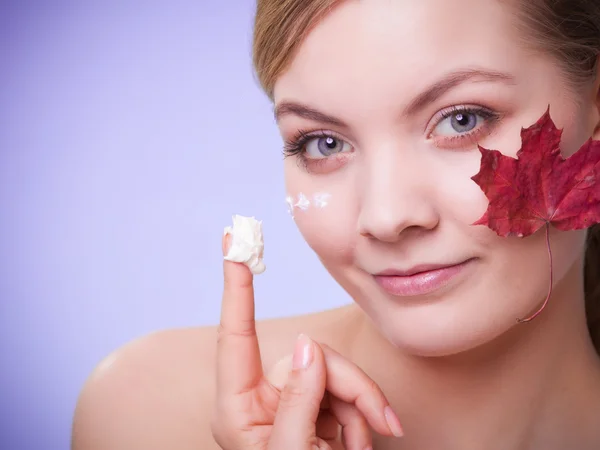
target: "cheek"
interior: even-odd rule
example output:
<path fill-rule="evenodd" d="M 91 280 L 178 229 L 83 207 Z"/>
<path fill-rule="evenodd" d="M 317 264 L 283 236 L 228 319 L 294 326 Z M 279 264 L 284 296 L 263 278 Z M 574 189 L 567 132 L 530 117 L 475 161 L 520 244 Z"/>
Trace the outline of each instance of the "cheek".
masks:
<path fill-rule="evenodd" d="M 344 196 L 334 192 L 314 191 L 287 192 L 295 200 L 301 199 L 308 206 L 302 207 L 295 206 L 293 212 L 293 218 L 301 234 L 308 244 L 325 264 L 331 263 L 342 264 L 352 264 L 355 245 L 357 236 L 356 229 L 356 217 L 352 203 L 352 198 Z M 327 205 L 318 205 L 318 198 L 327 195 Z"/>
<path fill-rule="evenodd" d="M 471 178 L 480 170 L 480 157 L 478 152 L 470 152 L 466 155 L 461 155 L 461 158 L 448 161 L 449 158 L 440 158 L 429 163 L 432 178 L 436 182 L 431 184 L 432 188 L 429 197 L 443 220 L 450 220 L 462 226 L 469 226 L 480 218 L 486 210 L 489 202 L 481 189 Z"/>
<path fill-rule="evenodd" d="M 523 317 L 535 312 L 545 298 L 549 289 L 550 259 L 546 242 L 545 230 L 543 229 L 534 235 L 523 239 L 515 238 L 501 238 L 497 246 L 491 250 L 495 260 L 493 278 L 488 282 L 498 297 L 503 296 L 505 300 L 501 301 L 512 314 L 518 313 Z M 585 243 L 585 230 L 563 232 L 550 227 L 550 242 L 552 253 L 553 292 L 564 281 L 576 262 L 581 259 Z"/>
<path fill-rule="evenodd" d="M 577 113 L 572 113 L 576 118 L 571 120 L 568 118 L 564 119 L 566 123 L 563 128 L 563 133 L 561 141 L 561 152 L 564 158 L 568 158 L 578 151 L 592 135 L 593 132 L 585 121 L 581 119 L 583 116 Z"/>
<path fill-rule="evenodd" d="M 286 201 L 287 207 L 303 237 L 325 265 L 333 264 L 344 265 L 351 265 L 354 260 L 354 252 L 357 236 L 356 230 L 358 206 L 356 199 L 351 190 L 340 184 L 334 186 L 330 183 L 319 183 L 314 177 L 304 174 L 297 174 L 297 167 L 294 172 L 286 175 Z"/>
<path fill-rule="evenodd" d="M 552 270 L 555 283 L 559 283 L 565 276 L 573 266 L 576 261 L 581 259 L 584 253 L 586 237 L 586 230 L 560 231 L 552 227 L 550 229 L 550 240 L 552 252 Z M 538 265 L 540 269 L 549 272 L 549 256 L 547 253 L 547 248 L 544 231 L 539 232 L 543 235 L 543 246 L 544 257 L 539 260 Z"/>

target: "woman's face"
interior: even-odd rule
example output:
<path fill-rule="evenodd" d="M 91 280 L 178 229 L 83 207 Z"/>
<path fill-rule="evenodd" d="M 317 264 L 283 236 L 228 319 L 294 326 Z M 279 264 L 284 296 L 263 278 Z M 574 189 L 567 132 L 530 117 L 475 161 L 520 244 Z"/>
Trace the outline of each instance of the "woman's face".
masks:
<path fill-rule="evenodd" d="M 311 31 L 288 70 L 277 81 L 274 93 L 280 131 L 291 154 L 285 164 L 287 194 L 301 204 L 293 209 L 298 228 L 330 273 L 352 296 L 393 344 L 419 355 L 444 355 L 466 350 L 497 338 L 537 309 L 548 293 L 549 263 L 543 230 L 527 238 L 501 238 L 485 226 L 471 226 L 485 211 L 489 201 L 471 178 L 479 169 L 481 155 L 476 144 L 514 157 L 521 144 L 520 129 L 534 124 L 548 108 L 557 126 L 563 129 L 563 155 L 575 152 L 593 132 L 592 94 L 589 99 L 570 94 L 554 60 L 526 48 L 518 40 L 514 12 L 496 0 L 367 0 L 344 2 Z M 551 233 L 555 281 L 559 284 L 583 252 L 584 232 L 555 232 Z M 433 272 L 410 281 L 388 278 L 376 276 L 387 271 L 410 273 L 432 266 L 459 265 L 442 271 L 438 280 Z M 328 201 L 317 205 L 313 199 L 321 194 Z M 311 203 L 303 206 L 303 195 Z"/>

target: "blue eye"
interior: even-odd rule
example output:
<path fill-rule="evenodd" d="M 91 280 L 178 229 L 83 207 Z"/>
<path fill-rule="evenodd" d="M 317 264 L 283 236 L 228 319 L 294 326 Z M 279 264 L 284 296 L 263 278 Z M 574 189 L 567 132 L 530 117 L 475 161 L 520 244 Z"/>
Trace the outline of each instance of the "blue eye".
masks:
<path fill-rule="evenodd" d="M 470 131 L 476 127 L 477 123 L 477 116 L 472 113 L 457 113 L 451 117 L 451 127 L 458 132 L 466 132 Z"/>
<path fill-rule="evenodd" d="M 437 135 L 447 136 L 457 133 L 461 134 L 470 132 L 482 124 L 487 119 L 483 115 L 468 111 L 459 111 L 452 113 L 439 122 L 439 123 L 434 130 Z"/>
<path fill-rule="evenodd" d="M 351 150 L 351 145 L 344 141 L 333 136 L 323 135 L 321 136 L 314 136 L 308 139 L 305 145 L 306 157 L 312 159 L 319 159 L 328 157 L 335 154 Z"/>
<path fill-rule="evenodd" d="M 443 148 L 472 149 L 479 140 L 489 134 L 493 128 L 499 121 L 502 116 L 499 113 L 487 108 L 479 106 L 459 105 L 461 106 L 453 106 L 437 113 L 435 117 L 431 121 L 433 128 L 428 127 L 429 130 L 428 137 L 436 147 Z"/>

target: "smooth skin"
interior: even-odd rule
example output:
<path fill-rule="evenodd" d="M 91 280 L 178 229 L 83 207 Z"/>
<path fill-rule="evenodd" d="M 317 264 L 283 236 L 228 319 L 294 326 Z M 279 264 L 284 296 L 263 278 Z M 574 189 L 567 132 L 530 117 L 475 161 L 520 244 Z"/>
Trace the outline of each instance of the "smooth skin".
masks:
<path fill-rule="evenodd" d="M 337 424 L 341 425 L 341 441 L 348 450 L 364 450 L 372 447 L 370 426 L 381 434 L 402 436 L 402 431 L 399 422 L 380 388 L 361 369 L 325 344 L 320 345 L 303 334 L 298 337 L 292 359 L 291 372 L 285 371 L 280 382 L 277 378 L 277 367 L 270 378 L 264 375 L 255 325 L 254 308 L 253 276 L 243 264 L 224 261 L 225 284 L 222 305 L 221 321 L 217 341 L 217 396 L 216 409 L 212 422 L 212 432 L 223 449 L 274 450 L 285 448 L 291 450 L 304 450 L 341 448 Z M 321 408 L 327 390 L 327 404 Z"/>
<path fill-rule="evenodd" d="M 390 437 L 400 437 L 404 434 L 401 425 L 379 386 L 360 368 L 330 345 L 345 349 L 333 336 L 341 336 L 355 306 L 340 308 L 315 315 L 256 323 L 253 275 L 243 264 L 223 260 L 224 285 L 220 326 L 211 328 L 162 332 L 133 343 L 103 361 L 88 381 L 79 401 L 74 422 L 72 448 L 90 450 L 143 448 L 148 450 L 174 448 L 181 450 L 193 449 L 302 450 L 367 450 L 372 448 L 373 432 Z M 285 351 L 285 345 L 260 345 L 259 336 L 261 342 L 277 343 L 284 339 L 293 351 Z M 299 329 L 311 330 L 315 340 L 302 333 L 298 334 Z M 210 375 L 213 370 L 217 373 L 216 384 Z"/>
<path fill-rule="evenodd" d="M 551 232 L 554 281 L 552 298 L 543 313 L 528 325 L 515 322 L 538 309 L 549 288 L 548 255 L 543 231 L 527 238 L 501 238 L 485 227 L 470 225 L 484 213 L 488 200 L 470 177 L 478 171 L 480 156 L 475 143 L 513 157 L 520 145 L 519 129 L 534 123 L 548 107 L 557 126 L 564 129 L 562 151 L 567 157 L 591 136 L 600 140 L 600 78 L 577 91 L 570 89 L 554 58 L 527 47 L 515 24 L 512 0 L 364 0 L 343 2 L 311 31 L 286 72 L 277 81 L 274 92 L 275 106 L 299 104 L 336 118 L 333 122 L 289 108 L 277 120 L 284 141 L 291 141 L 298 131 L 317 133 L 324 130 L 337 139 L 333 155 L 319 155 L 318 137 L 306 145 L 307 165 L 300 164 L 300 155 L 289 156 L 284 164 L 287 194 L 329 192 L 332 198 L 326 209 L 299 211 L 294 218 L 299 230 L 331 275 L 356 302 L 350 306 L 303 316 L 255 322 L 250 275 L 242 265 L 224 263 L 226 285 L 220 327 L 166 331 L 135 341 L 107 358 L 90 377 L 79 399 L 73 429 L 73 450 L 199 450 L 255 448 L 307 449 L 314 445 L 342 448 L 341 437 L 334 443 L 332 433 L 341 422 L 346 449 L 372 445 L 375 450 L 597 450 L 600 446 L 600 359 L 587 331 L 582 280 L 585 231 Z M 418 264 L 459 262 L 468 258 L 473 262 L 452 282 L 432 294 L 403 297 L 387 294 L 372 275 L 387 268 L 406 269 Z M 497 121 L 476 113 L 476 137 L 467 140 L 441 113 L 452 107 L 479 106 L 497 113 Z M 289 370 L 300 333 L 311 338 L 312 364 L 306 369 Z M 405 436 L 395 437 L 385 411 L 388 404 L 398 416 Z M 448 75 L 486 69 L 487 73 L 448 84 Z"/>

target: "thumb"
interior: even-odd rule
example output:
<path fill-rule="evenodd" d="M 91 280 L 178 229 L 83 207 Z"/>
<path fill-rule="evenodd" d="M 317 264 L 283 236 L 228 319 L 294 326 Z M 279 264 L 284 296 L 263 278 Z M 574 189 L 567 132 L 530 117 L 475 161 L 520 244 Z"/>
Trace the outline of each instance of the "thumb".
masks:
<path fill-rule="evenodd" d="M 326 369 L 324 355 L 319 345 L 304 335 L 300 335 L 296 342 L 292 363 L 292 369 L 289 375 L 287 382 L 282 391 L 269 442 L 269 449 L 304 450 L 312 450 L 323 444 L 316 436 L 316 422 L 319 415 L 321 402 L 325 394 L 326 380 Z"/>
<path fill-rule="evenodd" d="M 271 367 L 266 375 L 266 378 L 271 385 L 276 388 L 279 393 L 283 391 L 290 375 L 292 368 L 292 361 L 293 355 L 289 354 L 279 360 L 275 365 Z"/>

